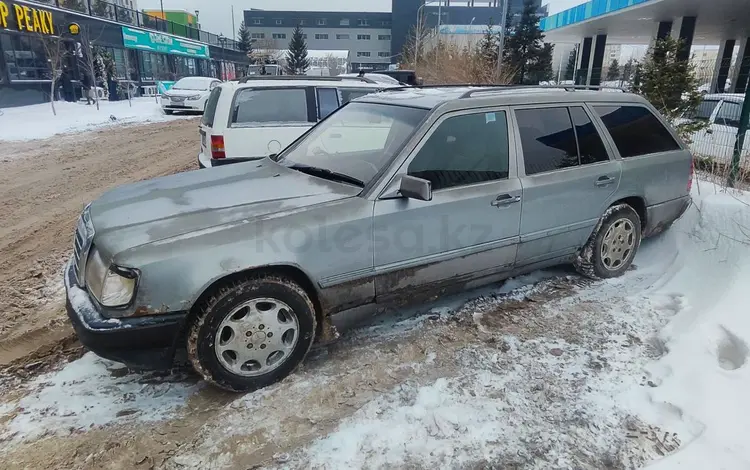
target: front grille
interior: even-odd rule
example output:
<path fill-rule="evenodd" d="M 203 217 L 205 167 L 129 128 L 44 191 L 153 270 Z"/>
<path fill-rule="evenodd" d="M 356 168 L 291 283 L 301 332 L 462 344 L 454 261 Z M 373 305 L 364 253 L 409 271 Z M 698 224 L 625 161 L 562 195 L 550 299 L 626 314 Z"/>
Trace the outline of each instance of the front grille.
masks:
<path fill-rule="evenodd" d="M 94 233 L 87 207 L 83 212 L 78 222 L 74 240 L 74 248 L 73 252 L 74 258 L 74 273 L 79 286 L 85 286 L 85 265 L 86 261 L 93 237 Z"/>

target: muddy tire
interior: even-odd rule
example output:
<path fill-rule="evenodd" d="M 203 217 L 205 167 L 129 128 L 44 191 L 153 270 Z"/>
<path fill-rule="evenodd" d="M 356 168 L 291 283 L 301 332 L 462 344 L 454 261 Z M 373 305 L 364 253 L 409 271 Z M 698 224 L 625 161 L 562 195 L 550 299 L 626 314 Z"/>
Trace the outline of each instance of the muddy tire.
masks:
<path fill-rule="evenodd" d="M 599 279 L 617 277 L 623 274 L 631 265 L 641 241 L 642 229 L 639 215 L 632 207 L 626 204 L 620 204 L 609 208 L 600 220 L 586 244 L 582 248 L 574 264 L 579 273 L 590 278 Z"/>
<path fill-rule="evenodd" d="M 199 307 L 187 331 L 187 354 L 194 368 L 205 380 L 223 389 L 235 392 L 247 392 L 259 389 L 281 380 L 292 372 L 303 360 L 314 341 L 316 328 L 315 308 L 308 294 L 295 282 L 280 276 L 247 277 L 220 287 Z"/>

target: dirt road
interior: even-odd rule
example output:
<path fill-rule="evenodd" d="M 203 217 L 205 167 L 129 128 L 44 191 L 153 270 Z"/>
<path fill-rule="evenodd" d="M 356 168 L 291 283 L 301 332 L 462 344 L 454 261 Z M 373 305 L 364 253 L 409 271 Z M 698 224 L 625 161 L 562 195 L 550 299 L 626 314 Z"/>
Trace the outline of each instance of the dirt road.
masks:
<path fill-rule="evenodd" d="M 110 129 L 25 143 L 0 143 L 0 287 L 0 367 L 30 355 L 44 356 L 50 348 L 69 347 L 71 331 L 64 322 L 61 268 L 70 253 L 75 223 L 84 205 L 106 190 L 122 184 L 196 168 L 197 141 L 196 118 L 147 125 L 114 127 Z"/>

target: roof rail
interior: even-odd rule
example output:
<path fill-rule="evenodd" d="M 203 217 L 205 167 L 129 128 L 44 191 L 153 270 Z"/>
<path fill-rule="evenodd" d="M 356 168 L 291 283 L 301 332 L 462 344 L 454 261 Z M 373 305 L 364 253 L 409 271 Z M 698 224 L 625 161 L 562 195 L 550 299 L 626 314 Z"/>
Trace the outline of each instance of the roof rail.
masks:
<path fill-rule="evenodd" d="M 483 89 L 474 90 L 470 90 L 460 96 L 459 98 L 468 98 L 477 93 L 484 93 L 509 90 L 518 89 L 562 89 L 569 92 L 577 90 L 595 90 L 593 91 L 610 90 L 626 93 L 628 91 L 620 87 L 614 87 L 587 85 L 492 85 L 488 86 L 483 86 Z"/>
<path fill-rule="evenodd" d="M 468 84 L 449 84 L 417 85 L 404 85 L 404 86 L 385 88 L 379 92 L 392 91 L 410 90 L 417 89 L 444 88 L 452 88 L 483 87 L 499 87 L 503 85 Z"/>
<path fill-rule="evenodd" d="M 331 81 L 336 81 L 353 80 L 371 84 L 376 84 L 376 81 L 366 77 L 351 77 L 329 76 L 318 77 L 314 76 L 298 75 L 249 75 L 239 79 L 239 83 L 243 84 L 255 80 L 298 80 Z"/>

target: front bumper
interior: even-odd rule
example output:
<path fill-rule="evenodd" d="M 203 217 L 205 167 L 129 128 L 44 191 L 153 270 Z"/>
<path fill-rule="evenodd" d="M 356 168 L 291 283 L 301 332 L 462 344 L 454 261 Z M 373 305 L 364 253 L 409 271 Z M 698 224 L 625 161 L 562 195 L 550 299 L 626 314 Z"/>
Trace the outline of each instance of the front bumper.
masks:
<path fill-rule="evenodd" d="M 192 103 L 187 101 L 183 103 L 162 103 L 161 107 L 165 110 L 178 111 L 202 111 L 203 109 L 199 103 Z"/>
<path fill-rule="evenodd" d="M 136 369 L 165 370 L 172 366 L 175 352 L 180 341 L 187 316 L 187 312 L 174 313 L 149 317 L 142 317 L 123 319 L 110 319 L 102 316 L 86 291 L 77 285 L 72 263 L 67 264 L 64 276 L 66 292 L 66 310 L 79 341 L 87 348 L 102 357 L 119 362 Z"/>

